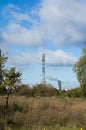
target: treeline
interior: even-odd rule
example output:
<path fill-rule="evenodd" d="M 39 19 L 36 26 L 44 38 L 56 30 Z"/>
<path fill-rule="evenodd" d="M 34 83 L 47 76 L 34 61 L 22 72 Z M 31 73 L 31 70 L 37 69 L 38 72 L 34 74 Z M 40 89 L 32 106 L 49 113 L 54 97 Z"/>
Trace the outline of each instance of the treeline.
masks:
<path fill-rule="evenodd" d="M 13 88 L 8 88 L 8 90 L 5 86 L 1 88 L 0 89 L 0 95 L 7 95 L 8 93 L 14 95 L 24 96 L 29 97 L 50 97 L 54 96 L 61 97 L 70 97 L 68 98 L 76 97 L 80 98 L 81 97 L 86 97 L 86 91 L 83 91 L 82 87 L 79 87 L 67 90 L 59 90 L 55 87 L 49 84 L 50 85 L 38 84 L 31 86 L 27 84 L 18 84 L 20 85 L 16 85 L 15 88 L 11 89 Z"/>
<path fill-rule="evenodd" d="M 33 85 L 35 86 L 31 87 L 27 85 L 22 85 L 18 86 L 18 88 L 16 90 L 15 94 L 28 96 L 31 97 L 31 96 L 34 97 L 40 96 L 41 97 L 45 97 L 54 96 L 59 94 L 59 91 L 55 88 L 51 86 L 40 84 L 36 84 L 38 85 Z"/>
<path fill-rule="evenodd" d="M 83 92 L 81 88 L 81 87 L 76 88 L 68 90 L 61 90 L 61 91 L 51 85 L 48 85 L 38 84 L 31 87 L 29 86 L 31 85 L 25 84 L 20 84 L 22 85 L 17 85 L 15 89 L 11 91 L 12 96 L 13 95 L 16 95 L 30 97 L 50 97 L 54 96 L 61 97 L 70 97 L 68 98 L 76 97 L 80 98 L 81 97 L 86 97 L 86 96 Z M 8 90 L 7 91 L 4 87 L 3 89 L 0 89 L 0 95 L 6 95 Z"/>

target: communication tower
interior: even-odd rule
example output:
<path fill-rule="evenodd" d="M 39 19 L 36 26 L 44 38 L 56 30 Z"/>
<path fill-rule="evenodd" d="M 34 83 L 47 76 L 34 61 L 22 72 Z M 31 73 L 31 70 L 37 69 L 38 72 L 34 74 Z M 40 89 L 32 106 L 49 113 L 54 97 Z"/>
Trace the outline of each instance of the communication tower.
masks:
<path fill-rule="evenodd" d="M 42 84 L 46 85 L 45 84 L 45 54 L 42 54 Z"/>

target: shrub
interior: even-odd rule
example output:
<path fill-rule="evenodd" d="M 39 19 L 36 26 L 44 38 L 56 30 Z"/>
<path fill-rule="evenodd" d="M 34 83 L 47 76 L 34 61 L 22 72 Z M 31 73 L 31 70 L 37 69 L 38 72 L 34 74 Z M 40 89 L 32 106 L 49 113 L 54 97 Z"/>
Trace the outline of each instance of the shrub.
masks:
<path fill-rule="evenodd" d="M 1 112 L 0 115 L 0 119 L 1 117 L 0 124 L 2 128 L 1 130 L 6 126 L 12 128 L 12 130 L 39 130 L 45 128 L 48 130 L 58 130 L 56 129 L 63 130 L 77 130 L 81 128 L 79 127 L 84 127 L 82 128 L 86 129 L 86 119 L 84 118 L 84 114 L 85 114 L 83 110 L 85 108 L 86 104 L 86 99 L 79 99 L 71 98 L 71 99 L 67 97 L 68 98 L 63 98 L 59 99 L 56 97 L 35 97 L 37 98 L 22 96 L 11 96 L 9 102 L 10 102 L 9 106 L 8 113 L 2 116 Z M 1 107 L 3 105 L 4 99 L 2 102 L 2 98 L 0 98 Z M 4 96 L 3 99 L 5 98 Z"/>
<path fill-rule="evenodd" d="M 18 86 L 16 89 L 15 94 L 20 95 L 31 96 L 31 89 L 29 85 L 21 84 L 23 85 Z"/>
<path fill-rule="evenodd" d="M 0 130 L 5 130 L 5 127 L 6 125 L 4 120 L 0 119 Z"/>
<path fill-rule="evenodd" d="M 54 96 L 59 94 L 57 93 L 59 93 L 57 89 L 56 89 L 51 86 L 43 85 L 44 84 L 39 84 L 35 86 L 34 85 L 32 89 L 34 93 L 34 96 L 49 97 Z"/>

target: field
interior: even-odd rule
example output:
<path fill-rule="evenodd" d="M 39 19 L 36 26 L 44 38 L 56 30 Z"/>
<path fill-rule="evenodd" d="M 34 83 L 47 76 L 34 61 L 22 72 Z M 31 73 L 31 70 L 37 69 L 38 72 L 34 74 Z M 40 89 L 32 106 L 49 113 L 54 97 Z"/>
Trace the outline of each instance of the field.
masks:
<path fill-rule="evenodd" d="M 36 97 L 34 98 L 22 96 L 12 96 L 11 94 L 9 101 L 9 105 L 8 110 L 9 111 L 5 112 L 5 107 L 6 97 L 4 96 L 0 96 L 0 130 L 80 130 L 81 128 L 84 130 L 86 130 L 86 121 L 85 116 L 84 109 L 86 106 L 86 99 L 75 98 L 75 99 L 66 98 L 50 97 Z"/>

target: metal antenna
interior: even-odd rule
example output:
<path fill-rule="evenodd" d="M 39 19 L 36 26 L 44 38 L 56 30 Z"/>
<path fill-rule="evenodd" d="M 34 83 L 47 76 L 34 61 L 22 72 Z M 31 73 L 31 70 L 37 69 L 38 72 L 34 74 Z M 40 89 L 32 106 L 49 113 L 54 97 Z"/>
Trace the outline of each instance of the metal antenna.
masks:
<path fill-rule="evenodd" d="M 46 85 L 45 84 L 45 54 L 42 54 L 42 84 Z"/>

